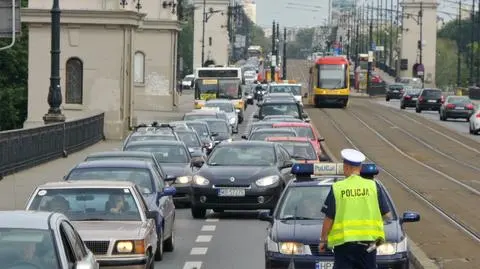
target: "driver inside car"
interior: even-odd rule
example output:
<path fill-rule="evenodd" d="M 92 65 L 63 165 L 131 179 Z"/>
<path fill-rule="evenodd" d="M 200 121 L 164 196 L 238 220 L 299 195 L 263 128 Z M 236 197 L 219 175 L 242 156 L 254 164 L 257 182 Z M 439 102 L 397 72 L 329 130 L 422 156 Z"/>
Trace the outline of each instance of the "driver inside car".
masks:
<path fill-rule="evenodd" d="M 297 215 L 299 218 L 312 219 L 316 219 L 320 218 L 320 208 L 318 208 L 318 199 L 315 195 L 309 194 L 304 194 L 300 200 L 300 201 L 297 208 Z"/>

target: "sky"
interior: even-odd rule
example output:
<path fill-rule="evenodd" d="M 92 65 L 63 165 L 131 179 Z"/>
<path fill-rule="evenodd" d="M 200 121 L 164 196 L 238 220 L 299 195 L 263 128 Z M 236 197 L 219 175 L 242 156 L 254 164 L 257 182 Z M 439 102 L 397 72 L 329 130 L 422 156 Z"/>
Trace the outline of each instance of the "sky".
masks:
<path fill-rule="evenodd" d="M 280 25 L 283 27 L 293 27 L 297 26 L 302 27 L 310 27 L 324 24 L 324 20 L 328 17 L 328 0 L 255 0 L 256 4 L 257 20 L 257 24 L 263 27 L 271 26 L 273 20 L 279 20 Z M 436 0 L 440 3 L 439 8 L 438 16 L 447 21 L 454 19 L 458 11 L 458 0 Z M 462 4 L 466 8 L 470 8 L 471 4 L 471 0 L 462 0 Z M 365 0 L 357 0 L 357 3 L 365 2 Z M 394 0 L 394 5 L 396 1 Z"/>

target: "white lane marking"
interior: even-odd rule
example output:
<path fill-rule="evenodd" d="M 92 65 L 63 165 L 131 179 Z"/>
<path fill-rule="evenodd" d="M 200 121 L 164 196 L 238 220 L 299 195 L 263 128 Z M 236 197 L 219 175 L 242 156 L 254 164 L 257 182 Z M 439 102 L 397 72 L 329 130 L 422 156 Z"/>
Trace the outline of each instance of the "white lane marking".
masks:
<path fill-rule="evenodd" d="M 213 236 L 211 235 L 201 235 L 197 236 L 197 238 L 195 242 L 198 243 L 204 243 L 209 242 L 211 241 Z"/>
<path fill-rule="evenodd" d="M 205 220 L 207 222 L 217 222 L 220 220 L 215 218 L 214 218 L 210 218 Z"/>
<path fill-rule="evenodd" d="M 195 247 L 191 249 L 190 255 L 206 255 L 208 248 L 206 247 Z"/>
<path fill-rule="evenodd" d="M 188 261 L 186 262 L 185 263 L 183 269 L 200 269 L 202 266 L 202 262 L 200 261 Z"/>
<path fill-rule="evenodd" d="M 215 231 L 216 229 L 216 225 L 203 225 L 201 229 L 201 231 Z"/>

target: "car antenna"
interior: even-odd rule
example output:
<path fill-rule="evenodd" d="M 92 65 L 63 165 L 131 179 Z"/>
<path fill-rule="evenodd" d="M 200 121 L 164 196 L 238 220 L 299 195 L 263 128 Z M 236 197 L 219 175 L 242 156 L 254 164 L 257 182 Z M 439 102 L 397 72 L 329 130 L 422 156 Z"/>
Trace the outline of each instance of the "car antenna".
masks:
<path fill-rule="evenodd" d="M 294 213 L 293 228 L 293 236 L 292 241 L 295 242 L 296 242 L 296 227 L 297 213 L 298 205 L 296 205 L 294 209 Z M 291 257 L 288 268 L 286 269 L 295 269 L 294 253 L 294 249 L 292 246 Z"/>

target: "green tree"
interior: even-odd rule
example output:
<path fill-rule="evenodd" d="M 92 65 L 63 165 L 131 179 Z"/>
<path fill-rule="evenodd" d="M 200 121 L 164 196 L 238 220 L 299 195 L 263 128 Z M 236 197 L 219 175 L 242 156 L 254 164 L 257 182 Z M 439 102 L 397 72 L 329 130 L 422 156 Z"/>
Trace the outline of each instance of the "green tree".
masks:
<path fill-rule="evenodd" d="M 456 42 L 453 40 L 445 38 L 437 38 L 436 65 L 436 83 L 438 87 L 443 88 L 456 85 L 457 83 L 457 72 L 458 50 Z M 461 59 L 461 80 L 462 84 L 466 82 L 468 72 L 466 72 L 466 67 L 464 59 Z"/>
<path fill-rule="evenodd" d="M 183 25 L 182 30 L 179 35 L 178 48 L 179 53 L 183 60 L 183 68 L 182 72 L 184 76 L 185 75 L 193 73 L 193 44 L 194 26 L 193 17 L 189 17 L 187 21 Z"/>

